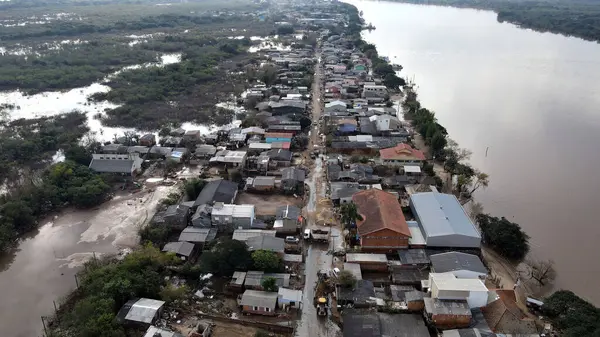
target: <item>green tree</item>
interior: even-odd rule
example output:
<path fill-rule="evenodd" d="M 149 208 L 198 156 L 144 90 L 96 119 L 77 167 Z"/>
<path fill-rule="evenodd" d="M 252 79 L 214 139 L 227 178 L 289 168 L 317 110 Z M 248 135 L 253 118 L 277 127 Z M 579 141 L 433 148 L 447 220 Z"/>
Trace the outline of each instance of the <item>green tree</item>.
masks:
<path fill-rule="evenodd" d="M 177 287 L 171 284 L 168 284 L 161 289 L 159 294 L 161 299 L 168 303 L 171 303 L 175 301 L 184 299 L 188 295 L 190 291 L 189 287 L 185 285 Z"/>
<path fill-rule="evenodd" d="M 252 266 L 253 260 L 249 251 L 245 243 L 227 238 L 218 240 L 210 251 L 203 252 L 199 261 L 200 268 L 203 273 L 211 273 L 220 276 L 231 276 L 235 270 L 247 270 Z"/>
<path fill-rule="evenodd" d="M 184 184 L 184 189 L 187 196 L 189 200 L 195 200 L 198 196 L 204 187 L 207 183 L 206 180 L 201 179 L 197 178 L 193 178 L 193 179 L 186 180 Z"/>
<path fill-rule="evenodd" d="M 259 270 L 269 272 L 279 271 L 282 265 L 282 261 L 278 254 L 274 252 L 266 250 L 257 250 L 252 252 L 251 256 L 254 263 L 254 267 Z"/>
<path fill-rule="evenodd" d="M 341 270 L 338 276 L 338 282 L 342 287 L 349 288 L 353 288 L 356 284 L 357 280 L 356 278 L 350 271 L 346 270 Z"/>
<path fill-rule="evenodd" d="M 436 156 L 440 154 L 443 150 L 446 145 L 446 138 L 441 132 L 437 131 L 436 131 L 434 135 L 431 138 L 430 144 L 432 152 Z"/>
<path fill-rule="evenodd" d="M 571 337 L 582 336 L 597 336 L 600 331 L 600 310 L 592 304 L 581 298 L 572 292 L 565 290 L 559 290 L 544 300 L 542 308 L 543 313 L 552 321 L 557 328 L 561 330 L 561 336 L 567 336 Z"/>
<path fill-rule="evenodd" d="M 274 84 L 277 78 L 277 76 L 278 72 L 276 67 L 272 65 L 267 65 L 262 68 L 260 73 L 259 78 L 266 86 L 270 86 Z"/>
<path fill-rule="evenodd" d="M 266 277 L 262 280 L 261 285 L 264 291 L 271 292 L 276 292 L 278 291 L 277 280 L 273 277 Z"/>
<path fill-rule="evenodd" d="M 525 257 L 529 251 L 529 236 L 521 229 L 520 225 L 509 221 L 505 217 L 500 218 L 491 216 L 487 214 L 477 214 L 476 221 L 481 231 L 483 240 L 488 246 L 501 255 L 510 260 L 519 261 Z"/>
<path fill-rule="evenodd" d="M 346 203 L 341 205 L 340 209 L 341 219 L 342 223 L 347 227 L 353 227 L 356 221 L 362 221 L 363 218 L 358 211 L 357 205 L 352 202 Z"/>

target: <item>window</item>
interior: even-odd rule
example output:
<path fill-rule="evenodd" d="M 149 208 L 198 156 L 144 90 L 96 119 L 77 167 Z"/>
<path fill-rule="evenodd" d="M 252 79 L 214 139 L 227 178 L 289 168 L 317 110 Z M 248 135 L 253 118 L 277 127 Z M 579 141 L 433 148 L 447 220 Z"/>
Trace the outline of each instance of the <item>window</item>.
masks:
<path fill-rule="evenodd" d="M 266 312 L 270 312 L 270 308 L 266 307 L 265 310 Z"/>
<path fill-rule="evenodd" d="M 254 306 L 253 309 L 254 311 L 258 311 L 258 307 L 256 306 Z"/>
<path fill-rule="evenodd" d="M 216 221 L 219 221 L 219 217 L 214 217 L 215 222 Z"/>

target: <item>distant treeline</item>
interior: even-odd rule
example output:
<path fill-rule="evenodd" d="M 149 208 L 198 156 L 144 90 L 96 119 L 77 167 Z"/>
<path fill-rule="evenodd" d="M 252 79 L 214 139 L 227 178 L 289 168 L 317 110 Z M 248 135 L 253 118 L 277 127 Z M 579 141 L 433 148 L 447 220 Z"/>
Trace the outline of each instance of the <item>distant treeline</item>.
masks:
<path fill-rule="evenodd" d="M 514 23 L 522 27 L 544 32 L 552 32 L 594 41 L 600 41 L 600 1 L 596 0 L 574 1 L 539 1 L 485 0 L 481 1 L 475 0 L 390 0 L 393 1 L 417 4 L 474 8 L 491 10 L 496 12 L 498 21 Z"/>

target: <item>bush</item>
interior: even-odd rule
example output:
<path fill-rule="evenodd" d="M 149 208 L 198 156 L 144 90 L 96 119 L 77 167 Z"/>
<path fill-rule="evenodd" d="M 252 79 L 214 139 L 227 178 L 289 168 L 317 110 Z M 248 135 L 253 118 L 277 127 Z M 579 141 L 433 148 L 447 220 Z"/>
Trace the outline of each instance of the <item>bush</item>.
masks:
<path fill-rule="evenodd" d="M 353 288 L 356 284 L 357 281 L 356 278 L 350 271 L 346 270 L 343 270 L 339 273 L 338 278 L 338 282 L 342 287 L 349 288 Z"/>
<path fill-rule="evenodd" d="M 272 272 L 279 271 L 282 265 L 282 261 L 278 254 L 272 251 L 262 250 L 256 250 L 251 255 L 254 263 L 254 267 L 259 270 L 267 272 Z"/>

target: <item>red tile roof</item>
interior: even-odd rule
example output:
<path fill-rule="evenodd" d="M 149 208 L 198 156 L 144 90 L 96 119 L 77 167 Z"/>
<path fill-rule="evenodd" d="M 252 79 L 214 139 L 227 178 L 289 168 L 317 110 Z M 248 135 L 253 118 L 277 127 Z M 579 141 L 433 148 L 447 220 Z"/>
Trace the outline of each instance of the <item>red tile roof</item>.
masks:
<path fill-rule="evenodd" d="M 411 238 L 411 234 L 399 203 L 396 197 L 391 194 L 378 189 L 370 189 L 353 194 L 352 200 L 357 206 L 359 212 L 364 220 L 357 223 L 359 235 L 364 235 L 384 229 L 388 229 Z"/>
<path fill-rule="evenodd" d="M 415 149 L 413 149 L 410 145 L 406 144 L 399 144 L 395 147 L 380 150 L 380 157 L 383 159 L 414 159 L 425 160 L 425 157 L 422 151 Z"/>

